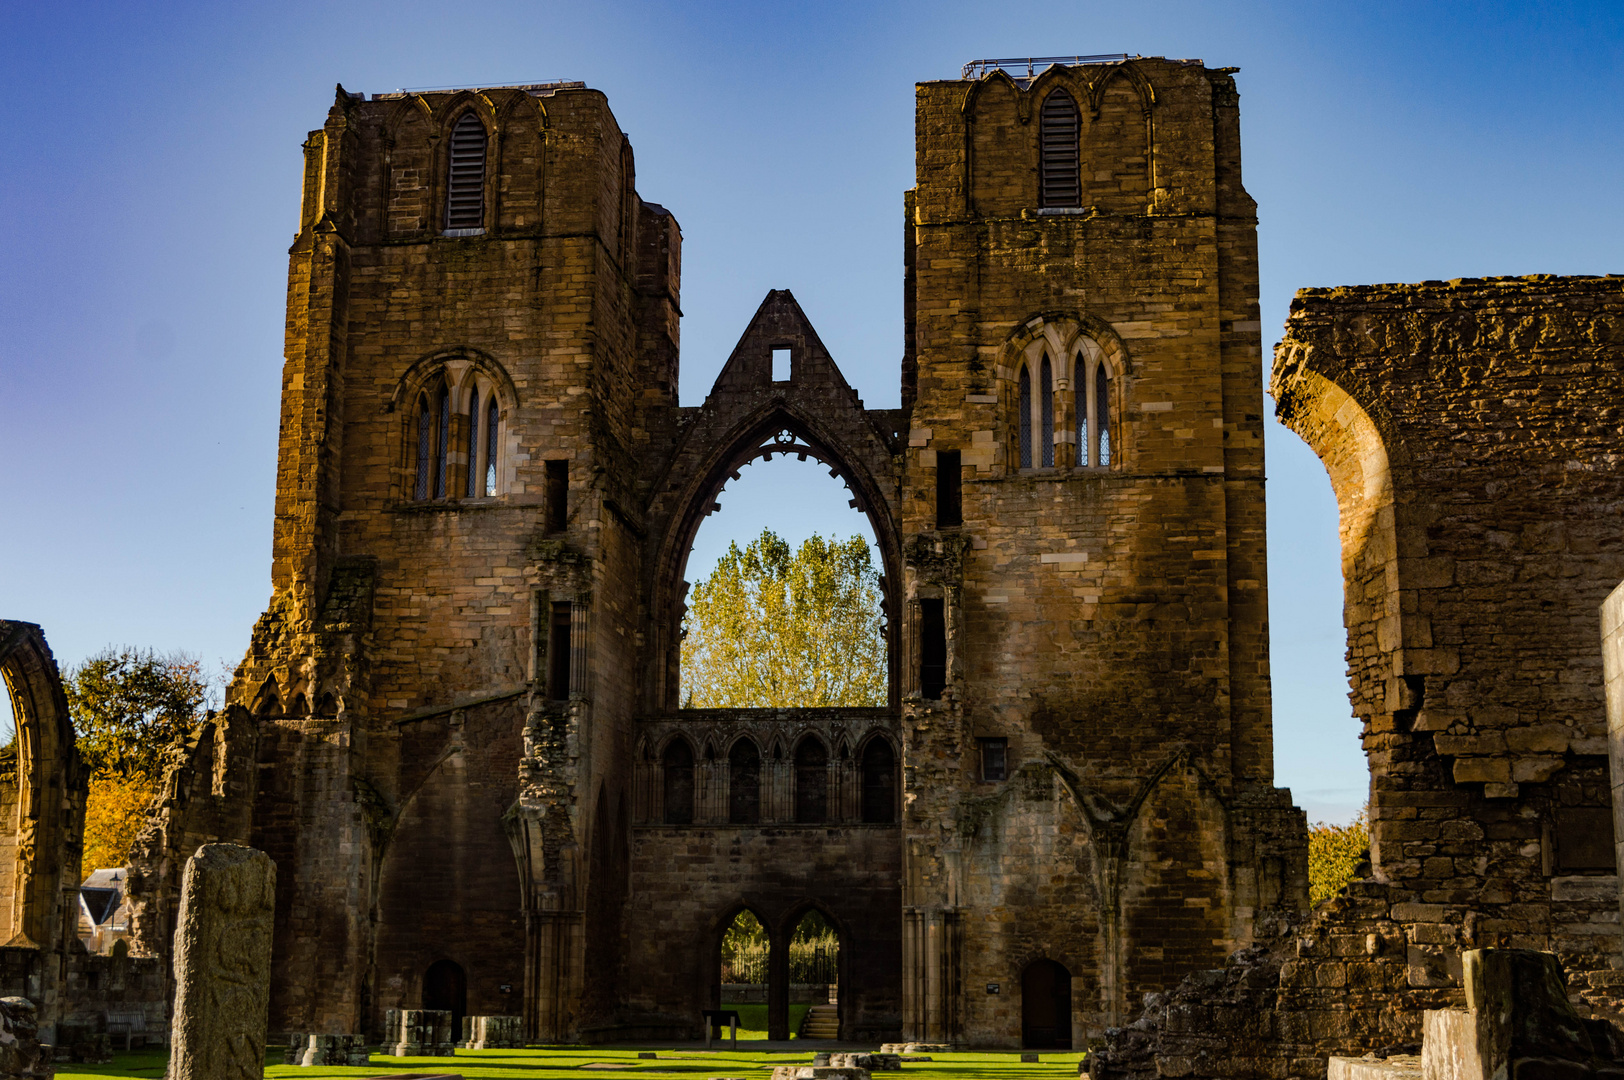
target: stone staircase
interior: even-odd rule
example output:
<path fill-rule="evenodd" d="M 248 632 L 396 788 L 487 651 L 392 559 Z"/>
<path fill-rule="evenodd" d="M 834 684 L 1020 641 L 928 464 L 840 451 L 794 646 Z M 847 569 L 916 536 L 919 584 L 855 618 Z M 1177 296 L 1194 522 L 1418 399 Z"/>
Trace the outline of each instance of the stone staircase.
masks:
<path fill-rule="evenodd" d="M 797 1036 L 803 1040 L 836 1040 L 839 1036 L 838 1006 L 834 1005 L 813 1005 L 808 1010 L 803 1019 Z"/>

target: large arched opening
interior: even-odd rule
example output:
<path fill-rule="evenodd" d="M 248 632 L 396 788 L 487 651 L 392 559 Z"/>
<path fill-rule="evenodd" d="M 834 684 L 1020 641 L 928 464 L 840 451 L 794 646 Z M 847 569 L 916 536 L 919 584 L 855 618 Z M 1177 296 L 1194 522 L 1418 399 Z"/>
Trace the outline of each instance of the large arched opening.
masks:
<path fill-rule="evenodd" d="M 682 648 L 688 603 L 695 585 L 705 580 L 734 542 L 743 550 L 767 528 L 789 543 L 792 553 L 813 533 L 837 541 L 860 536 L 869 550 L 882 599 L 885 666 L 880 697 L 866 704 L 895 707 L 898 700 L 898 642 L 896 585 L 900 580 L 900 553 L 885 491 L 862 464 L 852 464 L 827 437 L 818 436 L 816 425 L 782 406 L 742 427 L 681 496 L 685 509 L 675 517 L 658 559 L 656 633 L 667 646 L 662 684 L 652 688 L 657 702 L 668 709 L 694 704 L 683 669 Z M 793 702 L 795 706 L 819 704 L 810 700 Z"/>

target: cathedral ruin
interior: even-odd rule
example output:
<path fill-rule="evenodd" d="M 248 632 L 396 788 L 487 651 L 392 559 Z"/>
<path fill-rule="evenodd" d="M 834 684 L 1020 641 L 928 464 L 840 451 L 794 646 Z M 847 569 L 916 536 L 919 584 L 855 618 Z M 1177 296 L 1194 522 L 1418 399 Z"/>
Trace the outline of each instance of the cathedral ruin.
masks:
<path fill-rule="evenodd" d="M 1459 997 L 1459 952 L 1498 943 L 1556 950 L 1587 1007 L 1614 1014 L 1624 985 L 1597 606 L 1624 579 L 1624 544 L 1598 515 L 1624 497 L 1616 457 L 1624 287 L 1618 278 L 1498 280 L 1304 291 L 1274 361 L 1280 416 L 1326 463 L 1341 510 L 1351 686 L 1372 769 L 1371 875 L 1308 911 L 1305 816 L 1273 785 L 1257 208 L 1242 183 L 1236 71 L 1195 60 L 1079 56 L 1039 67 L 971 64 L 959 78 L 917 85 L 917 185 L 904 195 L 904 333 L 900 409 L 867 409 L 788 290 L 774 290 L 741 335 L 704 402 L 677 401 L 682 233 L 672 210 L 642 199 L 632 155 L 603 94 L 577 82 L 430 93 L 349 94 L 306 142 L 299 231 L 291 249 L 271 595 L 231 689 L 170 778 L 129 870 L 136 956 L 167 958 L 185 860 L 204 842 L 251 845 L 276 862 L 270 1031 L 379 1034 L 388 1009 L 441 1007 L 462 1015 L 508 1015 L 536 1042 L 699 1038 L 702 1010 L 719 1006 L 721 934 L 742 910 L 759 918 L 769 938 L 768 1031 L 789 1037 L 788 941 L 800 918 L 815 910 L 837 931 L 839 1037 L 1009 1047 L 1104 1047 L 1099 1068 L 1124 1075 L 1310 1075 L 1325 1055 L 1413 1043 L 1420 1010 Z M 890 653 L 890 700 L 883 708 L 682 710 L 679 663 L 687 559 L 720 490 L 745 464 L 774 454 L 819 460 L 848 487 L 878 541 Z M 38 899 L 66 872 L 55 862 L 31 868 L 13 926 L 62 936 Z M 59 798 L 82 817 L 82 781 L 69 754 Z"/>

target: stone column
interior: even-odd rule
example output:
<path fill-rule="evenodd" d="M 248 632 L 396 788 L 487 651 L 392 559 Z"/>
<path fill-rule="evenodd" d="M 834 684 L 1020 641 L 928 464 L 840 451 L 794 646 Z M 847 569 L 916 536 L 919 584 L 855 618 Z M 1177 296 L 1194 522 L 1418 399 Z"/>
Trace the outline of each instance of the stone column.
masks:
<path fill-rule="evenodd" d="M 168 1080 L 262 1080 L 268 1008 L 276 866 L 265 853 L 242 845 L 216 843 L 200 846 L 185 867 L 174 947 L 175 1008 Z"/>

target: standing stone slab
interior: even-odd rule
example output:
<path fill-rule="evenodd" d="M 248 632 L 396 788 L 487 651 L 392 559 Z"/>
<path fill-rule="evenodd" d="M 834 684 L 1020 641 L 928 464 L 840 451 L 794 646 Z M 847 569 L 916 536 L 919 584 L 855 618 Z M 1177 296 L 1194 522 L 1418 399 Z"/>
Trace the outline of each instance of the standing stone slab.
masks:
<path fill-rule="evenodd" d="M 176 992 L 169 1080 L 262 1080 L 265 1052 L 276 866 L 265 853 L 236 844 L 210 844 L 200 847 L 185 866 L 174 949 Z"/>

